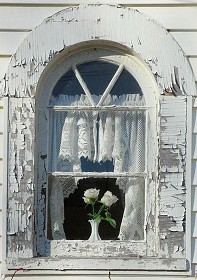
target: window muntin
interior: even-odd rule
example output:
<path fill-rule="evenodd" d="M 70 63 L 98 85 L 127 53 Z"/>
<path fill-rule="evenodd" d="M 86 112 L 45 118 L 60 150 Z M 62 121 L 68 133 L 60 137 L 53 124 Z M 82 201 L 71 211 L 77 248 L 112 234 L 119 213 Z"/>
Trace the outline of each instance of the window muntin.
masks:
<path fill-rule="evenodd" d="M 146 151 L 145 147 L 146 131 L 146 107 L 142 92 L 138 83 L 124 66 L 102 61 L 92 61 L 76 66 L 76 65 L 60 78 L 53 90 L 50 100 L 50 129 L 49 136 L 50 140 L 49 163 L 49 172 L 52 176 L 49 183 L 50 202 L 49 209 L 51 218 L 49 223 L 51 228 L 49 230 L 52 239 L 75 239 L 70 232 L 66 237 L 65 232 L 70 223 L 66 221 L 66 210 L 72 203 L 72 196 L 79 192 L 79 188 L 84 189 L 83 177 L 89 177 L 90 182 L 95 180 L 94 187 L 100 188 L 106 178 L 110 180 L 115 178 L 114 188 L 118 186 L 120 201 L 119 209 L 124 209 L 118 221 L 119 227 L 119 233 L 112 239 L 127 240 L 144 240 L 145 190 L 145 163 Z M 77 94 L 77 88 L 83 88 L 84 93 Z M 86 189 L 93 187 L 85 180 Z M 103 236 L 104 240 L 110 238 L 105 231 Z M 55 201 L 54 197 L 58 198 L 58 205 Z"/>

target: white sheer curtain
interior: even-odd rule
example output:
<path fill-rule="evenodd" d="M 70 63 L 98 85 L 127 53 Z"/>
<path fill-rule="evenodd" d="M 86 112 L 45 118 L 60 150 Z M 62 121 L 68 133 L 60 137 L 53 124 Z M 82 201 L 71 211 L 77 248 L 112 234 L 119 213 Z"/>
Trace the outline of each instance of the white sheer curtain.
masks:
<path fill-rule="evenodd" d="M 52 131 L 57 133 L 52 133 L 52 159 L 56 158 L 55 163 L 57 165 L 52 167 L 53 171 L 66 171 L 81 172 L 81 157 L 87 158 L 92 161 L 99 162 L 109 160 L 113 160 L 115 173 L 126 172 L 143 172 L 145 164 L 145 114 L 143 111 L 121 110 L 109 110 L 107 111 L 81 111 L 55 112 L 55 114 Z M 119 236 L 120 240 L 126 240 L 143 239 L 144 203 L 144 179 L 136 177 L 134 178 L 117 178 L 117 183 L 124 194 L 123 198 L 124 210 Z M 68 196 L 74 191 L 77 186 L 77 181 L 68 179 L 61 182 L 56 181 L 52 182 L 51 202 L 51 214 L 52 234 L 54 239 L 66 239 L 63 229 L 63 217 L 59 214 L 63 209 L 63 198 Z M 138 106 L 143 105 L 143 98 L 138 94 L 133 94 L 129 95 L 123 95 L 119 98 L 111 97 L 116 104 L 126 106 Z M 58 202 L 54 212 L 54 197 Z"/>

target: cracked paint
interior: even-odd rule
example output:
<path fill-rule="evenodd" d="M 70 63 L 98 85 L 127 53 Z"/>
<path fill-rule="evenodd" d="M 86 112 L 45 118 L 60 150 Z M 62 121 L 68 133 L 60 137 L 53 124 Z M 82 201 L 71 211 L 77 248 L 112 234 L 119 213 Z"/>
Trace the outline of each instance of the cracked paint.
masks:
<path fill-rule="evenodd" d="M 7 231 L 8 253 L 8 266 L 13 267 L 20 264 L 20 258 L 30 258 L 34 255 L 41 256 L 85 256 L 90 248 L 99 256 L 118 256 L 126 255 L 129 259 L 125 261 L 123 270 L 134 265 L 140 269 L 158 269 L 158 263 L 163 270 L 170 269 L 182 270 L 185 265 L 185 203 L 186 199 L 185 180 L 186 142 L 186 123 L 187 119 L 186 108 L 187 95 L 196 93 L 194 80 L 189 63 L 177 44 L 168 33 L 154 22 L 135 10 L 108 5 L 80 5 L 79 7 L 66 9 L 48 18 L 29 35 L 21 45 L 12 59 L 5 77 L 2 95 L 9 97 L 9 145 L 8 186 L 8 227 Z M 92 41 L 109 48 L 114 44 L 128 48 L 133 53 L 139 55 L 142 60 L 146 62 L 152 73 L 162 94 L 160 101 L 160 134 L 158 133 L 158 139 L 160 147 L 158 175 L 151 176 L 149 195 L 156 198 L 153 204 L 147 195 L 147 203 L 150 207 L 147 211 L 146 230 L 149 234 L 147 240 L 148 246 L 141 245 L 140 250 L 136 250 L 134 243 L 127 245 L 119 242 L 115 252 L 112 245 L 103 243 L 98 246 L 93 246 L 86 242 L 67 243 L 66 248 L 62 241 L 49 242 L 46 238 L 46 200 L 47 176 L 46 172 L 47 158 L 47 144 L 43 141 L 47 132 L 47 126 L 36 128 L 35 121 L 37 109 L 34 101 L 39 102 L 39 92 L 37 92 L 37 86 L 45 70 L 56 63 L 56 59 L 74 45 L 87 43 Z M 47 262 L 43 259 L 36 259 L 31 264 L 27 261 L 22 261 L 23 265 L 31 269 L 36 267 L 55 269 L 75 268 L 76 259 L 60 259 L 58 264 L 47 258 Z M 35 128 L 41 137 L 39 142 L 41 153 L 35 158 Z M 102 266 L 108 263 L 111 268 L 117 268 L 117 260 L 108 259 L 100 261 L 98 265 Z M 146 254 L 150 257 L 158 255 L 163 260 L 149 260 L 140 256 Z M 78 270 L 88 265 L 78 260 L 77 266 Z M 159 50 L 155 51 L 155 37 L 160 46 Z M 158 190 L 154 189 L 155 182 L 159 180 Z M 40 170 L 36 179 L 34 177 L 35 170 Z M 155 231 L 158 237 L 155 242 Z M 150 37 L 150 32 L 156 36 Z M 48 117 L 43 114 L 43 119 Z M 95 263 L 91 258 L 90 262 Z"/>

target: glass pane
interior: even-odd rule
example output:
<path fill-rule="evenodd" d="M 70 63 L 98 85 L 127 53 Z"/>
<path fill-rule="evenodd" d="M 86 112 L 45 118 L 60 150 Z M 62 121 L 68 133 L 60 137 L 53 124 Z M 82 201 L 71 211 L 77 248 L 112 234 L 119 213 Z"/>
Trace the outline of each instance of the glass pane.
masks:
<path fill-rule="evenodd" d="M 91 93 L 96 104 L 99 102 L 100 98 L 104 92 L 114 75 L 118 68 L 118 66 L 114 64 L 102 61 L 93 61 L 91 62 L 85 63 L 77 66 L 78 69 L 87 86 Z"/>
<path fill-rule="evenodd" d="M 114 95 L 119 96 L 125 94 L 138 94 L 142 95 L 142 92 L 140 87 L 138 83 L 132 75 L 125 69 L 124 69 L 114 86 L 111 91 L 111 95 Z"/>
<path fill-rule="evenodd" d="M 99 213 L 103 217 L 99 225 L 99 234 L 102 240 L 144 240 L 144 225 L 145 203 L 145 183 L 143 178 L 134 177 L 130 178 L 123 177 L 121 178 L 67 178 L 57 178 L 57 177 L 49 181 L 50 186 L 49 191 L 49 203 L 48 208 L 49 212 L 48 231 L 48 238 L 52 239 L 83 240 L 87 240 L 90 236 L 90 224 L 88 221 L 92 217 L 88 214 Z M 119 199 L 109 207 L 108 212 L 111 214 L 106 216 L 106 210 L 101 210 L 102 203 L 100 202 L 107 191 L 110 192 Z M 92 189 L 92 188 L 100 191 L 94 207 L 83 200 L 85 190 Z M 116 227 L 114 227 L 105 219 L 107 216 L 116 221 Z M 59 200 L 54 200 L 54 198 Z"/>
<path fill-rule="evenodd" d="M 80 84 L 75 76 L 74 72 L 70 69 L 67 73 L 62 76 L 55 86 L 53 90 L 49 105 L 68 105 L 66 106 L 75 105 L 91 105 Z"/>
<path fill-rule="evenodd" d="M 104 162 L 102 161 L 98 162 L 94 162 L 90 160 L 86 159 L 88 158 L 81 157 L 81 166 L 82 172 L 112 172 L 114 171 L 114 167 L 113 162 L 112 160 L 107 160 Z"/>
<path fill-rule="evenodd" d="M 145 164 L 145 125 L 146 123 L 144 111 L 129 111 L 83 111 L 55 112 L 51 111 L 50 116 L 50 129 L 49 140 L 51 151 L 49 156 L 50 170 L 52 171 L 73 172 L 71 171 L 80 172 L 144 172 Z"/>
<path fill-rule="evenodd" d="M 102 240 L 114 240 L 118 239 L 119 230 L 123 212 L 123 206 L 120 195 L 120 191 L 116 183 L 116 179 L 112 178 L 88 178 L 86 179 L 82 179 L 78 181 L 78 187 L 73 194 L 72 194 L 67 198 L 65 198 L 64 203 L 65 222 L 64 223 L 65 234 L 67 239 L 82 239 L 87 240 L 90 235 L 90 227 L 88 213 L 92 212 L 92 208 L 90 205 L 86 205 L 82 198 L 84 195 L 84 191 L 93 187 L 100 190 L 99 199 L 103 196 L 106 191 L 110 191 L 120 199 L 114 204 L 111 208 L 110 212 L 112 217 L 116 220 L 117 224 L 116 228 L 113 228 L 107 221 L 102 221 L 99 226 L 99 233 Z M 99 205 L 95 205 L 95 211 L 99 211 Z"/>

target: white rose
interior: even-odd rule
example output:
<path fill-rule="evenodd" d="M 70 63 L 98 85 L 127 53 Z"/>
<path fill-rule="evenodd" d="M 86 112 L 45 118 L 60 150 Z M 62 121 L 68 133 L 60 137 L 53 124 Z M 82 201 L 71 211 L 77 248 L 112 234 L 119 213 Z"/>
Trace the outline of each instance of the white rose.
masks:
<path fill-rule="evenodd" d="M 85 197 L 84 201 L 87 203 L 85 200 L 85 199 L 89 199 L 92 198 L 96 200 L 98 199 L 99 194 L 99 190 L 91 188 L 91 189 L 86 190 L 84 193 L 84 199 Z"/>
<path fill-rule="evenodd" d="M 91 203 L 90 202 L 90 199 L 86 197 L 83 197 L 84 202 L 87 204 Z"/>
<path fill-rule="evenodd" d="M 108 207 L 109 207 L 113 204 L 117 202 L 118 198 L 109 191 L 107 191 L 104 195 L 101 200 L 101 202 L 107 206 Z"/>

